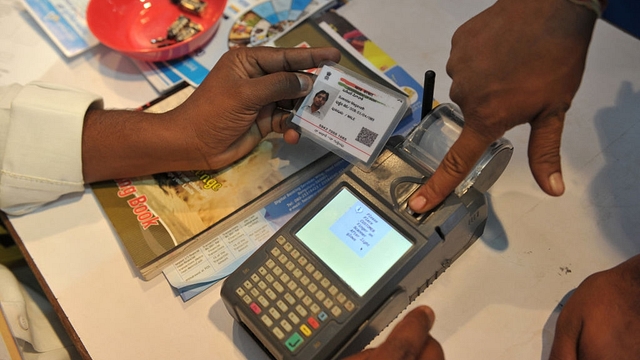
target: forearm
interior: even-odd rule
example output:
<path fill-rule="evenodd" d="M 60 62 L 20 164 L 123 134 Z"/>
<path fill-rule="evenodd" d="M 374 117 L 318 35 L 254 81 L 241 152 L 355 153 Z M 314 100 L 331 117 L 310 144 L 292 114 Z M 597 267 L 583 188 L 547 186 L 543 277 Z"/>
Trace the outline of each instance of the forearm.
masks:
<path fill-rule="evenodd" d="M 446 67 L 447 73 L 452 79 L 450 97 L 461 109 L 465 119 L 465 126 L 459 138 L 452 146 L 429 181 L 413 194 L 409 201 L 412 210 L 421 213 L 434 208 L 460 184 L 489 145 L 513 127 L 527 123 L 531 125 L 528 153 L 529 163 L 533 176 L 542 190 L 553 196 L 560 196 L 564 191 L 560 159 L 560 145 L 565 113 L 569 108 L 581 81 L 588 49 L 597 17 L 594 11 L 566 0 L 497 0 L 494 4 L 459 27 L 452 37 L 450 55 Z"/>
<path fill-rule="evenodd" d="M 316 67 L 324 60 L 339 61 L 339 50 L 330 48 L 296 49 L 255 48 L 233 50 L 223 55 L 204 81 L 186 101 L 175 109 L 163 114 L 153 114 L 136 111 L 102 110 L 102 101 L 99 96 L 75 89 L 48 84 L 33 84 L 21 89 L 0 90 L 0 128 L 7 134 L 0 134 L 0 157 L 1 162 L 0 183 L 0 208 L 15 214 L 28 212 L 65 194 L 83 191 L 86 184 L 109 179 L 138 176 L 170 171 L 220 169 L 236 161 L 251 151 L 271 130 L 284 131 L 283 122 L 288 113 L 277 106 L 281 101 L 304 97 L 311 89 L 312 80 L 296 71 Z"/>
<path fill-rule="evenodd" d="M 181 122 L 170 113 L 160 114 L 153 114 L 136 111 L 116 110 L 96 110 L 88 110 L 85 118 L 82 142 L 82 152 L 83 174 L 85 183 L 91 183 L 104 180 L 145 175 L 169 171 L 192 170 L 202 163 L 198 152 L 194 150 L 188 135 L 190 129 L 186 126 L 181 126 Z"/>

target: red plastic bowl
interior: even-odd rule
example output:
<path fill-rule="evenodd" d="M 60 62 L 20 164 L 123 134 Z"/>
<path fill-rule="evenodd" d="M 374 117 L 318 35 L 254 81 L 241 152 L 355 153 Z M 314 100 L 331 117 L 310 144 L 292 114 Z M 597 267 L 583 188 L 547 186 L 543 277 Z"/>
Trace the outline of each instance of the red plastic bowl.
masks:
<path fill-rule="evenodd" d="M 184 11 L 170 0 L 90 0 L 87 9 L 87 22 L 91 31 L 98 40 L 106 46 L 123 53 L 133 58 L 146 61 L 164 61 L 180 57 L 190 53 L 206 44 L 213 36 L 217 28 L 227 0 L 205 0 L 207 4 L 202 13 L 197 15 Z M 166 37 L 168 27 L 177 19 L 181 13 L 202 26 L 203 30 L 187 40 L 163 47 L 150 43 L 153 38 Z"/>

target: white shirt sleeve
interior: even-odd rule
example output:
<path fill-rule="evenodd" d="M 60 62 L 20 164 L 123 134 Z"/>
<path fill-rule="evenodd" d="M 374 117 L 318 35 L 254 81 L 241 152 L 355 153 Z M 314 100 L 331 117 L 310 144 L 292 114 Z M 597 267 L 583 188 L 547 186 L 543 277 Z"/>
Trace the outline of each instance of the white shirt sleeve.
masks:
<path fill-rule="evenodd" d="M 99 96 L 80 90 L 59 85 L 35 82 L 25 86 L 15 85 L 0 88 L 0 209 L 10 214 L 17 215 L 29 212 L 68 193 L 83 191 L 84 187 L 82 168 L 82 132 L 85 113 L 91 107 L 103 107 L 102 100 Z"/>
<path fill-rule="evenodd" d="M 63 325 L 58 319 L 52 306 L 42 295 L 19 282 L 10 270 L 0 264 L 0 307 L 13 336 L 16 340 L 16 345 L 22 353 L 23 359 L 38 360 L 52 360 L 75 359 L 79 358 L 72 342 L 65 332 Z"/>

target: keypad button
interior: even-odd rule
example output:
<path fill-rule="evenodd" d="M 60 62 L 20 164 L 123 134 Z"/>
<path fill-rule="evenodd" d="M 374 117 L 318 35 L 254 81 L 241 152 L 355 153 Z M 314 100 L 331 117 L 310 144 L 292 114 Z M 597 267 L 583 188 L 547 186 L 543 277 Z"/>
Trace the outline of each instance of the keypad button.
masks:
<path fill-rule="evenodd" d="M 323 301 L 323 305 L 328 309 L 333 308 L 331 307 L 335 304 L 334 303 L 331 299 L 332 298 L 327 298 Z"/>
<path fill-rule="evenodd" d="M 281 315 L 278 311 L 278 310 L 272 307 L 273 308 L 269 308 L 269 314 L 276 320 L 278 320 L 281 316 Z"/>
<path fill-rule="evenodd" d="M 291 252 L 293 250 L 293 246 L 292 244 L 287 242 L 287 243 L 284 244 L 283 247 L 287 252 Z"/>
<path fill-rule="evenodd" d="M 339 293 L 336 297 L 336 299 L 340 304 L 341 302 L 341 304 L 345 302 L 346 298 L 346 297 L 343 293 Z"/>
<path fill-rule="evenodd" d="M 301 298 L 306 295 L 305 294 L 304 290 L 301 288 L 297 288 L 299 289 L 296 289 L 294 293 L 298 298 Z"/>
<path fill-rule="evenodd" d="M 300 281 L 303 286 L 307 286 L 310 282 L 310 279 L 305 275 L 300 278 Z"/>
<path fill-rule="evenodd" d="M 280 325 L 287 333 L 292 331 L 293 328 L 291 324 L 286 320 L 282 320 L 280 323 Z"/>
<path fill-rule="evenodd" d="M 272 259 L 268 259 L 265 264 L 266 264 L 266 266 L 270 269 L 272 269 L 276 264 Z"/>
<path fill-rule="evenodd" d="M 258 271 L 261 276 L 265 276 L 268 272 L 265 267 L 261 266 L 258 270 Z"/>
<path fill-rule="evenodd" d="M 291 322 L 295 325 L 299 323 L 300 322 L 300 318 L 293 312 L 290 312 L 287 317 L 288 317 Z"/>
<path fill-rule="evenodd" d="M 307 305 L 307 307 L 313 303 L 313 301 L 309 296 L 305 296 L 302 300 L 302 302 L 306 307 Z"/>
<path fill-rule="evenodd" d="M 276 327 L 274 327 L 272 331 L 276 337 L 280 340 L 283 340 L 285 337 L 285 335 L 280 328 Z"/>
<path fill-rule="evenodd" d="M 333 285 L 331 285 L 328 290 L 329 292 L 332 296 L 336 296 L 336 295 L 338 292 L 339 291 L 338 288 Z"/>
<path fill-rule="evenodd" d="M 281 235 L 277 237 L 276 241 L 281 245 L 285 244 L 286 242 L 286 238 L 283 236 Z"/>
<path fill-rule="evenodd" d="M 274 274 L 274 275 L 279 277 L 283 272 L 283 271 L 279 266 L 275 266 L 272 270 Z"/>
<path fill-rule="evenodd" d="M 315 295 L 316 297 L 319 301 L 323 301 L 326 297 L 326 295 L 323 291 L 319 290 L 320 291 L 317 291 Z"/>
<path fill-rule="evenodd" d="M 300 255 L 299 251 L 295 249 L 293 249 L 290 254 L 293 257 L 291 258 L 297 259 Z"/>
<path fill-rule="evenodd" d="M 305 268 L 307 271 L 308 272 L 311 274 L 315 271 L 315 266 L 312 264 L 310 263 L 306 265 Z"/>
<path fill-rule="evenodd" d="M 344 305 L 345 309 L 349 311 L 352 311 L 355 307 L 355 306 L 351 301 L 347 301 Z"/>
<path fill-rule="evenodd" d="M 294 352 L 304 341 L 302 337 L 299 333 L 295 332 L 286 340 L 285 344 L 287 348 L 288 348 L 290 352 Z"/>
<path fill-rule="evenodd" d="M 310 305 L 309 309 L 310 309 L 312 313 L 317 314 L 320 312 L 321 308 L 315 303 L 314 303 Z"/>
<path fill-rule="evenodd" d="M 287 270 L 291 272 L 295 268 L 295 264 L 291 261 L 287 261 L 287 264 L 286 262 L 285 266 L 287 269 Z"/>
<path fill-rule="evenodd" d="M 272 276 L 274 275 L 268 274 L 265 277 L 265 279 L 270 283 L 271 283 L 276 279 Z"/>
<path fill-rule="evenodd" d="M 240 287 L 236 289 L 236 294 L 241 297 L 243 297 L 246 293 L 243 288 Z"/>
<path fill-rule="evenodd" d="M 258 282 L 258 287 L 262 290 L 264 291 L 267 287 L 267 285 L 264 281 L 260 280 L 262 281 Z"/>
<path fill-rule="evenodd" d="M 256 283 L 260 281 L 260 276 L 256 273 L 255 273 L 251 275 L 251 279 Z"/>
<path fill-rule="evenodd" d="M 292 274 L 297 278 L 302 278 L 300 277 L 304 274 L 303 273 L 299 268 L 295 268 L 294 270 L 293 268 Z"/>
<path fill-rule="evenodd" d="M 266 314 L 265 314 L 261 316 L 262 323 L 263 322 L 267 327 L 271 327 L 273 324 L 273 322 L 270 317 Z"/>
<path fill-rule="evenodd" d="M 277 307 L 281 310 L 279 311 L 286 312 L 288 310 L 288 306 L 286 305 L 284 301 L 280 300 L 279 299 L 276 303 Z"/>
<path fill-rule="evenodd" d="M 260 314 L 262 310 L 259 305 L 255 303 L 251 303 L 250 306 L 251 310 L 256 314 Z"/>
<path fill-rule="evenodd" d="M 277 257 L 282 254 L 281 253 L 280 249 L 276 247 L 274 247 L 273 249 L 272 247 L 271 254 L 276 257 Z"/>
<path fill-rule="evenodd" d="M 309 337 L 312 335 L 312 331 L 306 324 L 302 324 L 299 328 L 303 335 L 307 336 L 305 337 Z"/>
<path fill-rule="evenodd" d="M 323 275 L 320 271 L 316 270 L 313 274 L 314 279 L 318 281 L 323 278 Z"/>
<path fill-rule="evenodd" d="M 329 318 L 327 314 L 323 311 L 322 311 L 317 315 L 319 320 L 324 322 L 325 321 Z"/>
<path fill-rule="evenodd" d="M 308 285 L 307 288 L 311 293 L 315 293 L 318 289 L 317 285 L 314 283 L 312 283 Z"/>
<path fill-rule="evenodd" d="M 252 301 L 252 299 L 248 294 L 243 296 L 243 300 L 246 304 L 250 304 Z"/>
<path fill-rule="evenodd" d="M 273 287 L 279 292 L 277 293 L 281 293 L 285 290 L 284 287 L 280 283 L 276 281 L 276 282 L 273 283 Z"/>
<path fill-rule="evenodd" d="M 286 283 L 290 281 L 290 277 L 287 273 L 283 273 L 280 277 L 280 280 L 284 283 Z"/>
<path fill-rule="evenodd" d="M 299 315 L 303 317 L 306 317 L 308 315 L 308 311 L 301 305 L 297 305 L 295 308 Z"/>
<path fill-rule="evenodd" d="M 331 309 L 331 313 L 336 317 L 340 316 L 340 315 L 342 312 L 342 310 L 337 306 L 336 306 Z"/>
<path fill-rule="evenodd" d="M 258 303 L 259 301 L 261 305 L 266 308 L 268 305 L 269 307 L 269 303 L 268 301 L 264 296 L 260 295 L 259 297 L 258 295 Z"/>
<path fill-rule="evenodd" d="M 297 285 L 294 281 L 290 281 L 287 285 L 288 288 L 292 291 L 294 291 L 297 287 Z"/>
<path fill-rule="evenodd" d="M 277 298 L 277 294 L 272 290 L 271 289 L 267 289 L 265 292 L 265 293 L 271 300 L 275 300 Z"/>
<path fill-rule="evenodd" d="M 259 290 L 257 288 L 253 288 L 249 291 L 251 292 L 251 295 L 255 296 L 253 297 L 258 297 L 260 294 Z"/>
<path fill-rule="evenodd" d="M 327 278 L 323 278 L 320 282 L 320 283 L 324 288 L 328 288 L 331 284 L 331 283 Z"/>
<path fill-rule="evenodd" d="M 307 319 L 308 324 L 314 329 L 318 329 L 320 325 L 316 319 L 312 317 L 311 317 Z"/>
<path fill-rule="evenodd" d="M 298 263 L 302 266 L 305 266 L 306 265 L 308 261 L 306 257 L 302 256 L 301 257 L 297 259 Z"/>
<path fill-rule="evenodd" d="M 293 305 L 296 301 L 294 297 L 289 293 L 285 293 L 284 295 L 284 299 L 291 305 Z"/>
<path fill-rule="evenodd" d="M 244 289 L 251 290 L 249 289 L 253 288 L 253 284 L 249 281 L 248 280 L 244 282 L 243 285 L 246 288 Z"/>

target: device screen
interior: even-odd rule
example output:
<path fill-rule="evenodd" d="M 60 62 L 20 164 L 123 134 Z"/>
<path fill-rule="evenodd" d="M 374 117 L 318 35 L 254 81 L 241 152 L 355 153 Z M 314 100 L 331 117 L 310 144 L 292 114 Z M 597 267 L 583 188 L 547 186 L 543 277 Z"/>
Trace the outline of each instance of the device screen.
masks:
<path fill-rule="evenodd" d="M 343 188 L 334 198 L 297 232 L 296 236 L 359 295 L 363 296 L 397 261 L 413 244 L 409 241 L 347 189 Z"/>

